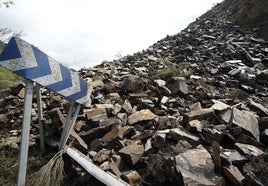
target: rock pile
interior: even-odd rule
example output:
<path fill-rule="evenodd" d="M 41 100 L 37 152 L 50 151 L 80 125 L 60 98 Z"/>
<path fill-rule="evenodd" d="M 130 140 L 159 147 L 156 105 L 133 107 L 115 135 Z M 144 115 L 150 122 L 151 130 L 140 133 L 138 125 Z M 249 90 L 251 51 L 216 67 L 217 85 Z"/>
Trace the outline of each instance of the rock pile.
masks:
<path fill-rule="evenodd" d="M 268 42 L 255 35 L 253 31 L 243 29 L 227 21 L 224 16 L 214 17 L 204 16 L 176 35 L 166 37 L 147 49 L 111 62 L 104 62 L 96 67 L 84 68 L 79 71 L 80 75 L 92 85 L 92 106 L 83 109 L 78 117 L 77 122 L 71 136 L 72 145 L 90 157 L 102 170 L 109 171 L 133 185 L 230 185 L 267 185 L 268 163 L 267 149 L 268 145 Z M 20 131 L 14 130 L 14 126 L 18 126 L 21 122 L 23 99 L 23 86 L 15 86 L 7 92 L 2 90 L 0 102 L 0 123 L 9 123 L 11 137 L 4 140 L 4 144 L 18 148 L 17 136 Z M 68 104 L 57 96 L 44 89 L 42 95 L 44 114 L 44 121 L 48 144 L 52 144 L 50 135 L 57 138 L 64 122 Z M 38 134 L 37 122 L 36 105 L 34 101 L 32 115 L 32 134 Z M 39 136 L 33 135 L 32 142 Z M 83 179 L 84 183 L 89 180 Z"/>

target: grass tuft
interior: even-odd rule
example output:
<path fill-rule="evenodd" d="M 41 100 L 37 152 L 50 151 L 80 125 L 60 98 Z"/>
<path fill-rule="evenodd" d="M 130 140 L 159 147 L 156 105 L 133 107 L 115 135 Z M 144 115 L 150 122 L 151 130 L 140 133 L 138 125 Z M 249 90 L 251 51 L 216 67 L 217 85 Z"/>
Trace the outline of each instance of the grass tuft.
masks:
<path fill-rule="evenodd" d="M 62 156 L 63 152 L 64 154 L 64 149 L 55 154 L 53 158 L 37 172 L 34 176 L 34 185 L 37 186 L 49 186 L 51 185 L 56 186 L 60 186 L 63 180 L 64 176 L 64 169 L 63 171 L 64 162 Z"/>
<path fill-rule="evenodd" d="M 188 78 L 193 74 L 194 70 L 190 67 L 190 63 L 186 62 L 182 62 L 178 64 L 175 64 L 171 62 L 166 59 L 162 59 L 162 61 L 165 65 L 166 67 L 162 70 L 160 71 L 156 74 L 154 76 L 155 79 L 161 79 L 166 80 L 173 77 L 179 77 L 177 76 Z"/>

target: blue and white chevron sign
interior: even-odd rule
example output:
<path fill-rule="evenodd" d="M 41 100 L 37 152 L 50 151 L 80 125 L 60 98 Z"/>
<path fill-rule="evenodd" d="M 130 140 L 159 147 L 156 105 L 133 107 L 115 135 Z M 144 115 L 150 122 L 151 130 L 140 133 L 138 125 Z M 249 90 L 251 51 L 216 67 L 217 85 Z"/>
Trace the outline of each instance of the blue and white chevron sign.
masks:
<path fill-rule="evenodd" d="M 90 98 L 89 87 L 88 83 L 84 80 L 76 73 L 70 70 L 66 67 L 56 61 L 37 48 L 21 39 L 17 37 L 13 37 L 6 46 L 0 56 L 0 65 L 10 70 L 23 77 L 33 81 L 51 90 L 56 92 L 61 95 L 80 104 L 85 105 L 89 104 Z"/>

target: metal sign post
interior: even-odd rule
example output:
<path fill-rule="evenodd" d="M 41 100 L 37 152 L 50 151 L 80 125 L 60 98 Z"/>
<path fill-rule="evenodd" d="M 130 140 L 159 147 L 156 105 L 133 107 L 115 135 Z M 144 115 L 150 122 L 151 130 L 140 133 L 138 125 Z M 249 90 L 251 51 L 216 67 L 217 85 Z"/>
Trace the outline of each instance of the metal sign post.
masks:
<path fill-rule="evenodd" d="M 37 101 L 38 115 L 39 132 L 40 142 L 40 146 L 41 152 L 45 152 L 45 148 L 44 133 L 43 125 L 42 121 L 43 117 L 42 105 L 41 94 L 40 86 L 38 83 L 36 86 Z"/>
<path fill-rule="evenodd" d="M 81 106 L 82 105 L 78 105 L 76 109 L 75 108 L 75 104 L 76 103 L 72 102 L 70 107 L 68 113 L 66 121 L 64 125 L 63 131 L 59 145 L 59 150 L 63 149 L 66 144 L 67 141 L 69 137 L 71 130 L 73 127 L 75 123 L 77 116 L 79 113 Z"/>
<path fill-rule="evenodd" d="M 19 168 L 18 171 L 17 184 L 18 186 L 22 186 L 25 185 L 25 181 L 27 164 L 28 155 L 29 139 L 30 130 L 31 116 L 32 103 L 33 91 L 33 84 L 31 81 L 27 80 L 25 82 L 25 94 L 24 98 L 23 117 L 22 130 L 20 146 Z"/>

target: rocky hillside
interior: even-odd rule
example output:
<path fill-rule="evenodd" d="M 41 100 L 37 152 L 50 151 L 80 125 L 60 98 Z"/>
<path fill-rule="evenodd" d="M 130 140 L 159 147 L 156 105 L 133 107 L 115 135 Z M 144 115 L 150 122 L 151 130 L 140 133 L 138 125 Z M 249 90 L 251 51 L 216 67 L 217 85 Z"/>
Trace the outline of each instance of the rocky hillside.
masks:
<path fill-rule="evenodd" d="M 80 75 L 92 85 L 92 105 L 82 110 L 79 116 L 74 130 L 72 134 L 72 145 L 91 158 L 95 164 L 105 171 L 109 171 L 132 185 L 268 185 L 268 150 L 268 42 L 259 36 L 255 29 L 250 29 L 234 24 L 230 20 L 238 20 L 235 15 L 242 6 L 240 1 L 225 0 L 222 4 L 218 4 L 179 33 L 160 40 L 147 49 L 111 62 L 105 62 L 93 68 L 84 68 L 79 71 Z M 48 147 L 56 144 L 51 140 L 59 137 L 66 112 L 67 103 L 58 96 L 43 90 L 44 123 L 46 130 L 46 140 Z M 23 86 L 17 86 L 8 91 L 3 92 L 0 101 L 0 123 L 9 123 L 16 128 L 21 121 L 21 111 L 23 100 Z M 65 179 L 77 185 L 92 183 L 92 177 L 72 161 L 68 161 Z M 36 104 L 34 103 L 31 140 L 38 143 Z M 18 148 L 16 140 L 12 141 L 3 139 L 3 144 Z M 12 137 L 19 136 L 20 132 L 12 130 Z"/>
<path fill-rule="evenodd" d="M 256 30 L 263 38 L 268 39 L 268 0 L 239 0 L 236 6 L 235 5 L 235 10 L 233 14 L 229 17 L 230 20 L 237 24 L 239 24 L 245 27 L 250 28 L 257 28 Z"/>

